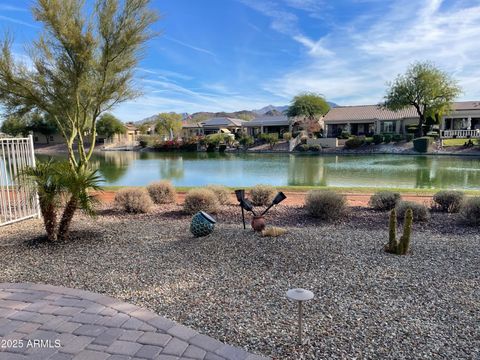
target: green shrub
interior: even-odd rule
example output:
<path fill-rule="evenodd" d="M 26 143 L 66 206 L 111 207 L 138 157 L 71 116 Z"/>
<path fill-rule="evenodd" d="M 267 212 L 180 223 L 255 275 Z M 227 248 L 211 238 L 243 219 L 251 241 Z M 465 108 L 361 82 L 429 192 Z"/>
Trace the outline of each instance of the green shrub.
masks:
<path fill-rule="evenodd" d="M 253 145 L 254 141 L 254 138 L 252 136 L 248 135 L 243 135 L 239 138 L 239 142 L 242 146 L 247 147 Z"/>
<path fill-rule="evenodd" d="M 383 141 L 383 135 L 379 134 L 374 134 L 373 137 L 373 143 L 376 145 L 378 145 L 382 143 Z"/>
<path fill-rule="evenodd" d="M 292 134 L 289 132 L 284 132 L 286 133 L 283 133 L 282 137 L 284 138 L 282 139 L 288 141 L 292 139 Z"/>
<path fill-rule="evenodd" d="M 349 139 L 351 137 L 351 133 L 346 131 L 342 131 L 338 137 L 340 139 Z"/>
<path fill-rule="evenodd" d="M 407 209 L 412 209 L 413 213 L 413 220 L 418 221 L 426 221 L 429 219 L 430 215 L 428 208 L 424 205 L 416 202 L 408 201 L 399 201 L 396 206 L 395 209 L 397 213 L 397 218 L 404 218 L 406 213 Z"/>
<path fill-rule="evenodd" d="M 387 144 L 391 142 L 392 138 L 392 135 L 390 134 L 384 134 L 383 139 L 384 137 L 384 142 Z"/>
<path fill-rule="evenodd" d="M 319 145 L 310 145 L 308 149 L 309 151 L 318 152 L 321 150 L 321 146 Z"/>
<path fill-rule="evenodd" d="M 297 147 L 298 151 L 303 152 L 305 152 L 309 150 L 309 146 L 306 144 L 302 144 L 298 146 Z"/>
<path fill-rule="evenodd" d="M 407 142 L 411 142 L 414 138 L 414 135 L 409 133 L 407 135 L 406 133 L 405 139 Z"/>
<path fill-rule="evenodd" d="M 160 181 L 158 182 L 154 182 L 147 186 L 147 190 L 150 196 L 154 203 L 159 204 L 163 204 L 174 203 L 176 200 L 176 191 L 174 187 L 170 181 Z"/>
<path fill-rule="evenodd" d="M 433 209 L 446 212 L 452 213 L 459 212 L 461 208 L 462 204 L 464 200 L 464 192 L 447 190 L 445 191 L 441 191 L 434 194 L 433 199 L 434 202 Z"/>
<path fill-rule="evenodd" d="M 473 197 L 464 202 L 461 208 L 460 213 L 461 217 L 465 223 L 474 226 L 480 226 L 480 197 Z"/>
<path fill-rule="evenodd" d="M 184 211 L 188 214 L 194 214 L 200 211 L 204 211 L 208 213 L 216 213 L 219 208 L 219 202 L 217 197 L 213 191 L 205 188 L 198 188 L 191 190 L 186 194 L 184 204 Z"/>
<path fill-rule="evenodd" d="M 153 205 L 153 203 L 146 189 L 144 188 L 125 188 L 117 191 L 115 195 L 114 202 L 115 206 L 129 213 L 146 213 L 150 211 Z"/>
<path fill-rule="evenodd" d="M 415 151 L 424 153 L 428 151 L 433 141 L 433 139 L 429 137 L 420 137 L 422 138 L 417 138 L 413 140 L 413 146 Z"/>
<path fill-rule="evenodd" d="M 255 185 L 250 191 L 250 195 L 253 205 L 258 206 L 265 206 L 270 205 L 276 193 L 276 192 L 275 188 L 269 185 L 265 185 L 259 184 L 260 185 Z"/>
<path fill-rule="evenodd" d="M 211 190 L 216 196 L 219 203 L 219 204 L 224 205 L 230 204 L 230 191 L 227 187 L 220 185 L 208 185 L 205 189 Z"/>
<path fill-rule="evenodd" d="M 147 147 L 149 144 L 148 139 L 147 137 L 142 135 L 142 136 L 139 137 L 138 142 L 139 140 L 139 145 L 143 148 Z"/>
<path fill-rule="evenodd" d="M 311 216 L 325 220 L 333 220 L 342 217 L 346 214 L 347 206 L 346 200 L 344 196 L 333 191 L 325 190 L 314 190 L 307 193 L 305 201 L 305 207 L 307 211 Z"/>
<path fill-rule="evenodd" d="M 369 201 L 369 205 L 375 210 L 380 211 L 385 211 L 394 209 L 397 204 L 401 199 L 400 193 L 396 193 L 389 191 L 379 191 L 372 195 Z"/>
<path fill-rule="evenodd" d="M 354 137 L 352 137 L 345 142 L 345 148 L 350 149 L 355 149 L 363 145 L 365 142 L 362 138 Z"/>
<path fill-rule="evenodd" d="M 394 134 L 392 138 L 393 142 L 399 142 L 404 140 L 404 139 L 403 135 L 399 134 Z"/>
<path fill-rule="evenodd" d="M 373 137 L 366 137 L 365 140 L 365 144 L 367 145 L 371 145 L 373 142 Z"/>

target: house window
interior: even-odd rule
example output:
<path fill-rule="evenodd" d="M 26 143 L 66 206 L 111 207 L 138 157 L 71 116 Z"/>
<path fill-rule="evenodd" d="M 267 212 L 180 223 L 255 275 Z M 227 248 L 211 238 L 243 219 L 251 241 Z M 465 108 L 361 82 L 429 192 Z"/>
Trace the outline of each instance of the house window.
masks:
<path fill-rule="evenodd" d="M 392 121 L 384 121 L 382 124 L 382 132 L 389 133 L 391 133 L 395 131 L 394 124 L 394 122 Z"/>

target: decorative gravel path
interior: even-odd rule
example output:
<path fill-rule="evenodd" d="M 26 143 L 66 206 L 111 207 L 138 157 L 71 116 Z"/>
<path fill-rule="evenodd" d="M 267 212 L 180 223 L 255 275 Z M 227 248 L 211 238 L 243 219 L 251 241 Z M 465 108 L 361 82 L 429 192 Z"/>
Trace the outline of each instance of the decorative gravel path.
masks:
<path fill-rule="evenodd" d="M 37 243 L 30 241 L 43 234 L 41 221 L 28 221 L 0 229 L 0 282 L 37 282 L 82 289 L 111 296 L 153 311 L 199 332 L 252 353 L 267 355 L 277 359 L 480 359 L 480 232 L 478 228 L 465 227 L 458 222 L 458 215 L 434 213 L 429 223 L 414 223 L 411 255 L 398 256 L 385 253 L 382 249 L 388 238 L 388 214 L 352 207 L 349 214 L 336 223 L 323 223 L 310 218 L 300 208 L 281 206 L 273 208 L 267 219 L 267 223 L 286 227 L 287 233 L 277 238 L 262 238 L 248 229 L 242 229 L 238 206 L 226 206 L 215 216 L 218 222 L 214 234 L 195 240 L 189 232 L 189 216 L 183 214 L 179 206 L 161 206 L 149 215 L 128 215 L 109 209 L 102 211 L 96 220 L 80 216 L 75 220 L 72 238 L 67 242 L 52 244 Z M 292 287 L 301 287 L 314 291 L 315 297 L 305 305 L 305 345 L 296 346 L 296 305 L 285 298 L 285 292 Z"/>
<path fill-rule="evenodd" d="M 251 354 L 241 349 L 230 346 L 136 306 L 102 295 L 80 290 L 41 284 L 15 283 L 17 284 L 3 283 L 0 287 L 0 359 L 9 360 L 45 359 L 56 360 L 120 360 L 135 359 L 180 360 L 198 359 L 203 360 L 260 360 L 266 358 Z"/>

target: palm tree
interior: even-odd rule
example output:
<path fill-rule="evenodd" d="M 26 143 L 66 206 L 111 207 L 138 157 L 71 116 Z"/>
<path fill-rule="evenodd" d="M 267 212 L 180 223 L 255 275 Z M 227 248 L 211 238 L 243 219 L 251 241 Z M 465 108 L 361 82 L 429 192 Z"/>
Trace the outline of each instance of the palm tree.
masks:
<path fill-rule="evenodd" d="M 30 188 L 36 188 L 38 195 L 41 215 L 42 215 L 47 236 L 48 241 L 63 240 L 68 238 L 71 223 L 76 210 L 80 209 L 91 216 L 95 215 L 95 209 L 96 199 L 88 192 L 91 190 L 101 191 L 101 178 L 98 174 L 97 170 L 92 170 L 84 167 L 73 169 L 70 163 L 65 161 L 61 162 L 53 162 L 51 159 L 45 162 L 38 161 L 36 167 L 28 167 L 20 174 L 21 180 L 29 182 L 34 185 Z M 67 199 L 58 227 L 58 209 L 61 207 L 62 199 Z"/>
<path fill-rule="evenodd" d="M 37 162 L 36 167 L 26 167 L 19 175 L 20 184 L 24 183 L 34 185 L 29 187 L 31 189 L 36 188 L 37 192 L 32 192 L 31 195 L 34 196 L 38 193 L 38 197 L 41 215 L 43 219 L 44 225 L 47 235 L 47 239 L 54 242 L 57 238 L 56 228 L 57 226 L 57 211 L 60 201 L 61 184 L 59 182 L 59 178 L 55 169 L 55 164 L 51 159 L 45 162 Z"/>

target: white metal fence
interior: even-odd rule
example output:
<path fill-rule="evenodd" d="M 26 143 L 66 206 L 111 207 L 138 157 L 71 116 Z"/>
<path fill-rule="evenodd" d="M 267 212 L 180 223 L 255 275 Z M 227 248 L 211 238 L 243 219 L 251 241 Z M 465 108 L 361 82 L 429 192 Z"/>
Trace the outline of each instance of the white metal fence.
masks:
<path fill-rule="evenodd" d="M 35 161 L 33 143 L 33 136 L 25 138 L 0 138 L 0 226 L 38 216 L 39 214 L 38 199 L 36 195 L 36 190 L 26 183 L 22 181 L 21 171 L 28 166 L 35 166 Z"/>

